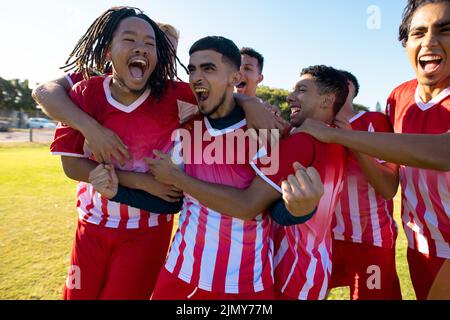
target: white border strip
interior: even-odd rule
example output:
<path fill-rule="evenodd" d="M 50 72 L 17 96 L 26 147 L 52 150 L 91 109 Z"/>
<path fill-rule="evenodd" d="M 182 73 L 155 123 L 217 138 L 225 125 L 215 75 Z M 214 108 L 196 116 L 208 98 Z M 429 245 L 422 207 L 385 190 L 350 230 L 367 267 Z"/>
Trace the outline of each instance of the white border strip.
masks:
<path fill-rule="evenodd" d="M 258 168 L 254 162 L 250 162 L 251 167 L 252 167 L 257 174 L 259 176 L 271 186 L 281 194 L 282 194 L 282 189 L 272 181 L 266 176 L 262 173 L 262 171 Z"/>
<path fill-rule="evenodd" d="M 63 156 L 73 157 L 80 158 L 87 158 L 83 155 L 73 153 L 57 152 L 51 152 L 52 155 Z"/>

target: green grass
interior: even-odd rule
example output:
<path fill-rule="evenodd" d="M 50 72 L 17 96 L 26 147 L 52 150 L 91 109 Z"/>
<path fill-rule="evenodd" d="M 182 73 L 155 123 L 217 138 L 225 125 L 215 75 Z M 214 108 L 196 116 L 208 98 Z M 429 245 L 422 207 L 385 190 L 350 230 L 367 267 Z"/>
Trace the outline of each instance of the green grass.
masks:
<path fill-rule="evenodd" d="M 60 299 L 67 269 L 69 264 L 70 251 L 74 235 L 77 218 L 75 207 L 75 189 L 76 183 L 65 177 L 61 167 L 59 157 L 50 156 L 48 145 L 22 143 L 24 144 L 0 144 L 0 185 L 3 191 L 0 195 L 0 299 Z M 409 274 L 405 256 L 406 244 L 404 233 L 400 229 L 397 250 L 397 268 L 401 282 L 404 299 L 415 299 L 409 278 Z M 332 291 L 329 299 L 348 299 L 348 289 L 339 288 Z M 396 217 L 399 222 L 399 202 L 396 198 Z"/>

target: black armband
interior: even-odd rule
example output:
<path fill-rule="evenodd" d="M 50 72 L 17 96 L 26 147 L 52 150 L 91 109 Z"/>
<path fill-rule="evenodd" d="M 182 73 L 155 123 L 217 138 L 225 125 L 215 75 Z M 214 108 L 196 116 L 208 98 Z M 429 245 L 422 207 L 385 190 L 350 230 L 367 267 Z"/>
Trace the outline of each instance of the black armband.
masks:
<path fill-rule="evenodd" d="M 142 190 L 132 189 L 118 185 L 118 191 L 115 197 L 109 200 L 116 202 L 124 204 L 140 209 L 154 213 L 165 214 L 174 214 L 178 213 L 181 209 L 183 202 L 182 198 L 180 201 L 174 203 L 168 202 L 160 198 L 150 194 Z"/>
<path fill-rule="evenodd" d="M 317 206 L 314 211 L 307 215 L 299 217 L 293 216 L 287 209 L 285 204 L 283 200 L 278 200 L 270 209 L 272 219 L 280 225 L 285 226 L 290 226 L 297 225 L 305 223 L 311 219 L 315 214 L 317 210 Z"/>

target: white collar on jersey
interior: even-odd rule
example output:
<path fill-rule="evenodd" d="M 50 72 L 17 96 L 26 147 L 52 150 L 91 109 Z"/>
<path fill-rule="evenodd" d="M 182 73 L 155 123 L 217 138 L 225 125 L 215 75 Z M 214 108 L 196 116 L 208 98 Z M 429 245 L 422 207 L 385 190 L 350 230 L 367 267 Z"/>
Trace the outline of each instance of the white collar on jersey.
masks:
<path fill-rule="evenodd" d="M 221 136 L 234 131 L 243 127 L 247 124 L 245 119 L 244 119 L 237 123 L 229 127 L 219 130 L 212 127 L 207 117 L 205 115 L 204 119 L 205 125 L 209 134 L 213 137 Z"/>
<path fill-rule="evenodd" d="M 360 111 L 360 112 L 348 120 L 350 124 L 351 123 L 352 123 L 361 117 L 367 112 L 365 111 Z"/>
<path fill-rule="evenodd" d="M 103 84 L 104 90 L 108 103 L 112 105 L 114 107 L 126 113 L 130 113 L 134 111 L 134 110 L 144 103 L 145 100 L 149 97 L 150 93 L 150 89 L 145 90 L 145 91 L 138 99 L 128 106 L 125 105 L 119 102 L 112 97 L 112 94 L 110 89 L 110 85 L 112 78 L 112 76 L 107 76 L 104 81 Z"/>
<path fill-rule="evenodd" d="M 417 86 L 415 94 L 415 101 L 418 107 L 423 111 L 425 111 L 431 108 L 443 100 L 448 96 L 450 95 L 450 87 L 447 88 L 440 93 L 434 98 L 427 103 L 424 103 L 420 97 L 419 86 Z"/>

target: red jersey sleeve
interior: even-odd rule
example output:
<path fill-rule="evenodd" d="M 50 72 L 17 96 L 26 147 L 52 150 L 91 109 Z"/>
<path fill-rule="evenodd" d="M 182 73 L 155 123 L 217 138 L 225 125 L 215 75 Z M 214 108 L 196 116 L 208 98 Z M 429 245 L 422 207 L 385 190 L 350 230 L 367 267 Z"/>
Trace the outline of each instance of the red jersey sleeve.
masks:
<path fill-rule="evenodd" d="M 387 100 L 386 108 L 385 112 L 390 122 L 392 128 L 395 124 L 395 114 L 396 100 L 395 96 L 396 90 L 392 91 Z"/>
<path fill-rule="evenodd" d="M 78 157 L 87 157 L 84 151 L 84 144 L 85 140 L 83 135 L 78 131 L 64 124 L 60 123 L 55 131 L 54 139 L 50 147 L 51 153 L 55 155 Z M 70 90 L 69 95 L 73 102 L 86 112 L 92 115 L 92 113 L 88 106 L 85 102 L 88 89 L 85 80 L 83 82 L 75 86 Z"/>
<path fill-rule="evenodd" d="M 272 149 L 270 155 L 262 154 L 260 153 L 252 165 L 257 174 L 281 193 L 281 183 L 291 174 L 295 173 L 293 165 L 297 161 L 305 167 L 311 166 L 315 158 L 317 151 L 316 140 L 310 135 L 303 133 L 297 133 L 285 139 L 281 140 L 278 146 Z"/>
<path fill-rule="evenodd" d="M 72 88 L 79 82 L 83 81 L 84 79 L 82 73 L 77 72 L 75 73 L 70 73 L 65 75 L 65 79 L 69 82 L 71 88 Z"/>

